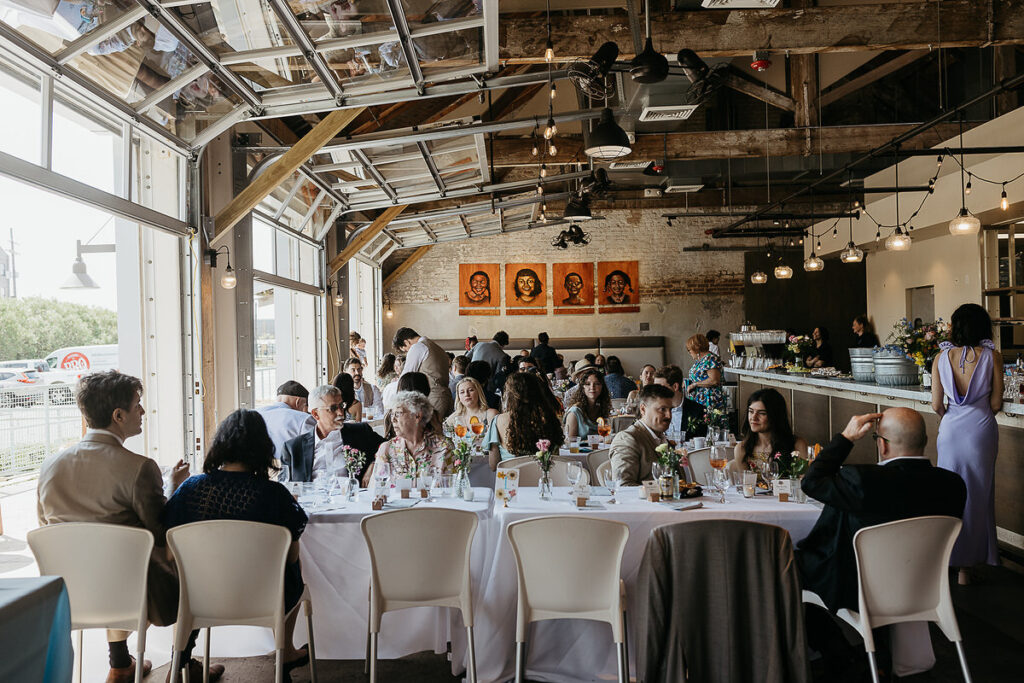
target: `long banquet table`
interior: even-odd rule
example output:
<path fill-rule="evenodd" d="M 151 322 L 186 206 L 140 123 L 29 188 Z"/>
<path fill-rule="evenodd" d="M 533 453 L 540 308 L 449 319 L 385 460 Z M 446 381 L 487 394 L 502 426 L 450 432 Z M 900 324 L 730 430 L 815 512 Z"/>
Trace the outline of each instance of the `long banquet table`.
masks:
<path fill-rule="evenodd" d="M 777 525 L 787 529 L 796 542 L 810 531 L 820 510 L 812 504 L 782 503 L 768 496 L 748 500 L 732 492 L 724 505 L 705 495 L 701 509 L 682 511 L 640 500 L 636 488 L 617 491 L 617 504 L 609 504 L 607 495 L 594 497 L 598 506 L 579 511 L 568 499 L 568 490 L 556 488 L 554 501 L 539 501 L 537 488 L 522 488 L 508 508 L 493 500 L 493 490 L 475 488 L 476 500 L 471 503 L 449 498 L 417 503 L 417 507 L 442 506 L 475 511 L 480 521 L 471 556 L 478 677 L 481 683 L 504 681 L 513 676 L 515 611 L 517 593 L 515 564 L 505 530 L 512 521 L 547 515 L 584 515 L 618 520 L 630 525 L 630 535 L 622 565 L 622 576 L 627 586 L 629 615 L 636 615 L 635 581 L 649 533 L 654 527 L 670 523 L 710 519 L 739 519 Z M 300 544 L 303 573 L 313 599 L 318 658 L 359 659 L 364 658 L 370 560 L 357 522 L 372 512 L 368 500 L 343 503 L 343 509 L 313 510 Z M 539 681 L 576 681 L 615 678 L 615 660 L 609 628 L 598 623 L 574 620 L 533 624 L 528 637 L 528 678 Z M 461 619 L 454 609 L 417 608 L 384 614 L 379 642 L 380 658 L 395 658 L 426 650 L 445 652 L 447 641 L 452 643 L 452 671 L 457 674 L 464 670 L 465 640 Z M 249 642 L 270 651 L 272 642 L 268 633 Z M 306 642 L 300 618 L 295 642 Z M 629 634 L 636 633 L 635 625 L 630 623 Z"/>

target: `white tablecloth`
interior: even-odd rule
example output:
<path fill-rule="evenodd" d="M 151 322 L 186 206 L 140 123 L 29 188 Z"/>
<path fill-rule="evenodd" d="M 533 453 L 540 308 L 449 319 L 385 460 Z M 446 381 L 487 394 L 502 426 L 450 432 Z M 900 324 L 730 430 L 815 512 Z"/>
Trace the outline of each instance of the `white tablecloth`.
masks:
<path fill-rule="evenodd" d="M 489 535 L 497 540 L 490 571 L 483 577 L 486 599 L 475 604 L 478 679 L 482 683 L 503 681 L 513 677 L 517 583 L 515 562 L 505 529 L 513 521 L 544 515 L 577 514 L 621 521 L 630 526 L 630 536 L 625 549 L 621 572 L 627 588 L 628 616 L 636 615 L 636 577 L 650 531 L 657 526 L 671 523 L 710 519 L 737 519 L 777 525 L 787 529 L 796 542 L 808 534 L 819 514 L 820 509 L 810 504 L 782 503 L 771 497 L 747 499 L 731 493 L 725 505 L 713 502 L 710 496 L 702 497 L 703 508 L 689 511 L 677 511 L 662 505 L 639 500 L 636 488 L 617 491 L 619 503 L 599 509 L 578 510 L 569 500 L 567 489 L 555 488 L 555 501 L 539 501 L 536 488 L 521 489 L 509 508 L 496 507 L 491 523 L 497 529 Z M 527 678 L 536 681 L 583 681 L 616 679 L 616 660 L 610 627 L 601 623 L 578 620 L 562 620 L 535 623 L 527 635 Z M 628 624 L 630 639 L 636 632 L 635 623 Z M 608 501 L 607 497 L 597 497 L 598 501 Z M 461 658 L 462 652 L 457 650 L 453 654 Z M 630 643 L 631 660 L 635 650 Z"/>

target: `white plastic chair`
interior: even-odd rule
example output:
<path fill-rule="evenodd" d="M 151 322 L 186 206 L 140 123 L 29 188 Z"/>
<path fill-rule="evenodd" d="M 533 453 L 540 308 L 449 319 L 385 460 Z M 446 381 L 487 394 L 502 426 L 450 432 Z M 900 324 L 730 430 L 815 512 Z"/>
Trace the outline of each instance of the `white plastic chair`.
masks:
<path fill-rule="evenodd" d="M 210 520 L 183 525 L 168 530 L 167 539 L 178 569 L 180 588 L 178 613 L 174 631 L 174 648 L 172 664 L 173 681 L 177 680 L 182 652 L 193 629 L 206 629 L 203 681 L 208 683 L 209 674 L 211 626 L 244 625 L 269 627 L 274 631 L 276 653 L 275 680 L 280 683 L 284 680 L 283 655 L 285 645 L 284 574 L 288 551 L 292 540 L 290 531 L 283 526 L 236 520 Z M 300 599 L 306 615 L 311 678 L 317 682 L 316 659 L 312 620 L 312 604 L 307 590 Z"/>
<path fill-rule="evenodd" d="M 595 450 L 588 454 L 586 458 L 587 468 L 591 476 L 591 481 L 600 481 L 597 475 L 597 471 L 601 463 L 609 461 L 611 456 L 610 447 L 605 447 Z"/>
<path fill-rule="evenodd" d="M 689 469 L 692 480 L 703 486 L 705 482 L 705 474 L 710 473 L 714 471 L 710 463 L 711 448 L 704 448 L 692 451 L 688 453 Z"/>
<path fill-rule="evenodd" d="M 369 552 L 371 563 L 368 627 L 367 669 L 372 683 L 376 683 L 377 646 L 382 616 L 385 612 L 420 606 L 452 607 L 460 609 L 468 638 L 467 667 L 469 683 L 476 683 L 476 671 L 470 567 L 471 547 L 478 524 L 477 514 L 467 511 L 439 508 L 396 510 L 364 517 L 360 524 Z"/>
<path fill-rule="evenodd" d="M 947 638 L 955 644 L 965 682 L 971 682 L 949 588 L 948 567 L 951 552 L 962 525 L 961 520 L 946 516 L 928 516 L 906 519 L 864 528 L 855 533 L 853 541 L 858 571 L 859 612 L 840 609 L 837 615 L 855 628 L 862 635 L 869 660 L 873 682 L 878 683 L 872 628 L 907 622 L 936 622 Z"/>
<path fill-rule="evenodd" d="M 628 525 L 615 521 L 577 516 L 547 516 L 513 522 L 506 528 L 517 564 L 518 589 L 516 633 L 516 683 L 523 683 L 526 665 L 525 650 L 526 633 L 530 622 L 552 619 L 587 619 L 605 622 L 611 625 L 613 640 L 617 647 L 618 677 L 620 683 L 629 681 L 624 585 L 620 577 L 620 566 L 629 531 Z M 587 576 L 587 581 L 578 581 L 579 576 Z"/>
<path fill-rule="evenodd" d="M 148 529 L 101 523 L 63 523 L 41 527 L 28 532 L 27 540 L 42 575 L 58 575 L 63 578 L 68 592 L 71 611 L 71 629 L 76 632 L 75 682 L 80 683 L 82 670 L 82 631 L 88 627 L 137 631 L 135 682 L 141 683 L 148 623 L 147 600 L 147 583 L 148 567 L 154 543 L 153 535 Z"/>
<path fill-rule="evenodd" d="M 612 464 L 610 460 L 607 461 L 603 462 L 597 467 L 595 475 L 596 480 L 599 484 L 603 481 L 602 472 L 606 472 L 605 476 L 610 475 L 612 471 Z"/>
<path fill-rule="evenodd" d="M 529 456 L 522 456 L 499 462 L 499 468 L 504 469 L 515 468 L 519 473 L 519 486 L 526 487 L 538 487 L 541 476 L 541 469 L 535 459 Z M 552 485 L 562 487 L 571 485 L 568 476 L 568 464 L 574 460 L 558 456 L 554 456 L 550 474 Z M 590 484 L 590 474 L 584 464 L 583 469 L 583 479 L 584 483 Z"/>

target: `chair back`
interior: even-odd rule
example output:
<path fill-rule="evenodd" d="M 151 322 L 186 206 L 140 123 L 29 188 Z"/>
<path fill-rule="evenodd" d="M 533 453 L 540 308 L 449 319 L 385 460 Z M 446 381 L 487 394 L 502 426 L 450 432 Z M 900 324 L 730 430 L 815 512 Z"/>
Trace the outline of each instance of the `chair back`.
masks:
<path fill-rule="evenodd" d="M 525 456 L 503 461 L 498 464 L 503 469 L 516 468 L 519 473 L 519 487 L 535 487 L 539 485 L 542 472 L 540 466 L 535 459 L 529 456 Z M 583 467 L 583 479 L 585 483 L 590 483 L 591 477 L 584 462 L 579 459 L 566 458 L 562 456 L 554 456 L 552 466 L 549 473 L 553 486 L 558 486 L 562 487 L 571 485 L 568 476 L 568 464 L 574 461 L 579 462 Z"/>
<path fill-rule="evenodd" d="M 364 517 L 360 524 L 371 559 L 370 596 L 371 632 L 379 631 L 380 616 L 387 611 L 417 606 L 444 606 L 461 608 L 465 626 L 473 626 L 472 612 L 470 561 L 472 544 L 478 524 L 477 514 L 468 511 L 439 508 L 394 510 Z"/>
<path fill-rule="evenodd" d="M 595 474 L 595 480 L 598 485 L 603 481 L 602 473 L 605 477 L 612 473 L 612 464 L 610 460 L 607 461 L 603 462 L 597 467 Z"/>
<path fill-rule="evenodd" d="M 517 643 L 524 640 L 527 625 L 533 621 L 556 618 L 576 618 L 600 620 L 612 625 L 614 642 L 622 642 L 621 619 L 620 566 L 629 531 L 628 525 L 621 522 L 573 515 L 532 518 L 511 523 L 506 529 L 516 559 L 519 587 L 517 630 Z"/>
<path fill-rule="evenodd" d="M 63 578 L 68 591 L 71 611 L 72 629 L 95 628 L 99 627 L 132 630 L 144 628 L 147 621 L 147 574 L 155 538 L 149 530 L 121 525 L 97 523 L 62 523 L 42 527 L 28 532 L 27 541 L 39 567 L 41 575 L 57 575 Z"/>
<path fill-rule="evenodd" d="M 693 481 L 703 486 L 705 483 L 705 474 L 710 473 L 714 471 L 710 463 L 711 448 L 704 448 L 692 451 L 688 453 L 690 472 Z"/>
<path fill-rule="evenodd" d="M 613 410 L 618 410 L 625 405 L 627 398 L 612 398 L 611 401 L 611 406 Z"/>
<path fill-rule="evenodd" d="M 906 519 L 864 528 L 855 533 L 853 541 L 858 570 L 859 610 L 862 618 L 868 622 L 868 629 L 906 621 L 936 621 L 950 640 L 961 640 L 953 611 L 948 580 L 948 565 L 951 552 L 962 525 L 961 520 L 947 516 L 926 516 Z"/>
<path fill-rule="evenodd" d="M 168 530 L 167 539 L 177 565 L 180 585 L 178 623 L 179 631 L 229 624 L 269 626 L 280 633 L 284 614 L 284 573 L 288 550 L 292 540 L 289 530 L 281 526 L 240 520 L 209 520 L 182 525 Z"/>
<path fill-rule="evenodd" d="M 586 458 L 587 468 L 591 476 L 591 481 L 599 482 L 597 475 L 597 470 L 601 463 L 609 461 L 611 452 L 609 446 L 591 451 Z"/>

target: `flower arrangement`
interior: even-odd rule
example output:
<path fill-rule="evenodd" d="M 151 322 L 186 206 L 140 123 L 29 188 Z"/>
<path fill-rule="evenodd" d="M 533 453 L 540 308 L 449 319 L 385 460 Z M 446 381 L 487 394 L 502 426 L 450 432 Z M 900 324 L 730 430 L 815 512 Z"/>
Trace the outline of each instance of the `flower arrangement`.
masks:
<path fill-rule="evenodd" d="M 724 428 L 728 426 L 728 417 L 725 411 L 712 408 L 707 408 L 704 413 L 704 417 L 703 419 L 706 426 L 713 428 Z"/>
<path fill-rule="evenodd" d="M 551 468 L 553 464 L 553 454 L 551 450 L 551 441 L 547 439 L 541 439 L 536 442 L 537 451 L 533 456 L 540 466 L 541 470 L 545 475 L 549 474 Z"/>
<path fill-rule="evenodd" d="M 367 459 L 366 454 L 359 450 L 347 445 L 342 445 L 342 455 L 345 465 L 350 477 L 358 476 L 358 473 L 362 471 Z"/>
<path fill-rule="evenodd" d="M 455 473 L 468 474 L 472 463 L 472 457 L 470 439 L 459 438 L 457 439 L 448 439 L 448 444 L 451 455 L 450 462 L 452 469 Z M 463 428 L 463 435 L 465 435 L 465 428 Z"/>
<path fill-rule="evenodd" d="M 679 468 L 681 464 L 688 464 L 685 460 L 684 451 L 679 450 L 676 446 L 670 443 L 663 443 L 656 447 L 656 452 L 658 455 L 657 462 L 664 467 L 675 473 L 679 473 Z"/>
<path fill-rule="evenodd" d="M 888 344 L 883 348 L 893 351 L 897 351 L 920 367 L 925 368 L 931 359 L 938 354 L 940 343 L 949 339 L 950 333 L 950 325 L 941 319 L 915 327 L 909 320 L 905 317 L 895 323 L 887 339 Z"/>
<path fill-rule="evenodd" d="M 701 419 L 695 416 L 689 416 L 687 419 L 687 427 L 686 432 L 691 435 L 695 434 L 699 432 L 702 424 Z"/>
<path fill-rule="evenodd" d="M 813 339 L 805 335 L 790 335 L 786 347 L 789 352 L 796 358 L 800 358 L 810 352 L 814 347 L 815 343 Z"/>
<path fill-rule="evenodd" d="M 784 479 L 798 479 L 802 477 L 808 468 L 810 461 L 805 458 L 797 451 L 793 451 L 787 455 L 779 453 L 775 453 L 772 463 L 775 470 L 779 478 Z"/>
<path fill-rule="evenodd" d="M 557 392 L 563 394 L 572 386 L 572 382 L 566 378 L 562 380 L 554 380 L 552 383 L 552 388 Z"/>

